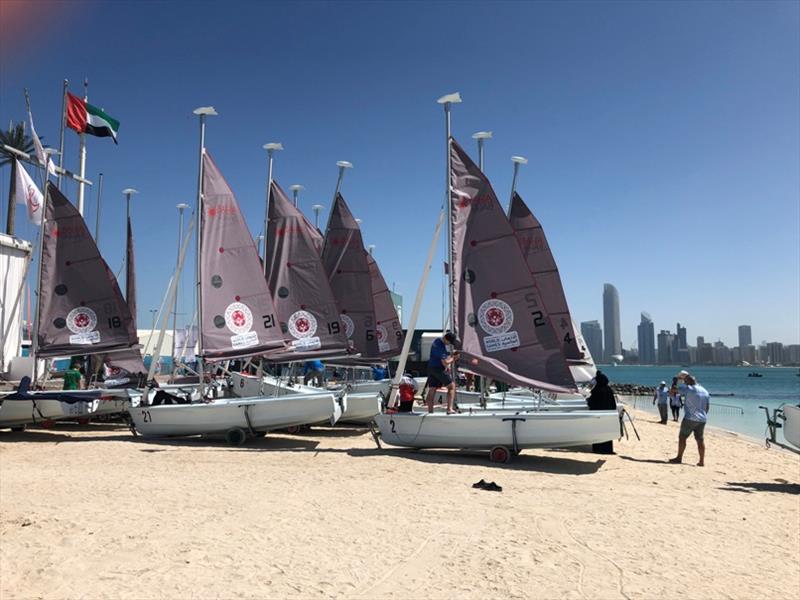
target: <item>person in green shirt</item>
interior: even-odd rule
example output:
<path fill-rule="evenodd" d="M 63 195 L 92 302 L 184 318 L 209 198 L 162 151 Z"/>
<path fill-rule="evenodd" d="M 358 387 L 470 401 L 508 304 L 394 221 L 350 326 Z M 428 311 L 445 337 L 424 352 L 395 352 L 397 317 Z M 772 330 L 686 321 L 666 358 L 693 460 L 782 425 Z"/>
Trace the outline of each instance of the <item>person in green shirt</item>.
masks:
<path fill-rule="evenodd" d="M 80 389 L 81 374 L 77 362 L 73 361 L 65 372 L 64 375 L 64 379 L 63 390 L 76 390 Z"/>

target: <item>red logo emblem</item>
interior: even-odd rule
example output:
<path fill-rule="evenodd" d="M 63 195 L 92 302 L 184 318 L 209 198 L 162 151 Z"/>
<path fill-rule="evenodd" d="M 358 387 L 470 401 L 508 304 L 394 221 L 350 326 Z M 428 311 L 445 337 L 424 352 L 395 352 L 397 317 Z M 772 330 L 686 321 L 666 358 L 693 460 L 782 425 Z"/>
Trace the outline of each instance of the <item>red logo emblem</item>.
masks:
<path fill-rule="evenodd" d="M 246 317 L 241 310 L 235 310 L 232 315 L 233 322 L 236 326 L 241 327 L 245 325 L 246 321 Z"/>
<path fill-rule="evenodd" d="M 498 308 L 490 308 L 486 314 L 486 319 L 489 324 L 495 327 L 501 326 L 505 320 L 505 316 L 502 310 Z"/>

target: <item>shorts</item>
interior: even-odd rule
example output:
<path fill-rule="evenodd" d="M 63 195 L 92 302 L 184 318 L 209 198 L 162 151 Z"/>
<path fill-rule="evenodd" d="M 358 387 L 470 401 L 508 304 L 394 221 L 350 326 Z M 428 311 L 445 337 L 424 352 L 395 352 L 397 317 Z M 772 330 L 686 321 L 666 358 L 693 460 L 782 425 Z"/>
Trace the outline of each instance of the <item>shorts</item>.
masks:
<path fill-rule="evenodd" d="M 428 377 L 427 386 L 431 388 L 446 387 L 452 383 L 452 379 L 443 367 L 438 367 L 429 365 L 427 372 Z"/>
<path fill-rule="evenodd" d="M 704 428 L 706 424 L 705 422 L 700 422 L 683 419 L 680 426 L 679 439 L 687 439 L 691 433 L 694 433 L 694 437 L 698 442 L 702 442 L 704 438 Z"/>
<path fill-rule="evenodd" d="M 399 402 L 399 411 L 397 412 L 404 413 L 409 413 L 413 411 L 413 400 L 404 401 L 404 400 Z"/>

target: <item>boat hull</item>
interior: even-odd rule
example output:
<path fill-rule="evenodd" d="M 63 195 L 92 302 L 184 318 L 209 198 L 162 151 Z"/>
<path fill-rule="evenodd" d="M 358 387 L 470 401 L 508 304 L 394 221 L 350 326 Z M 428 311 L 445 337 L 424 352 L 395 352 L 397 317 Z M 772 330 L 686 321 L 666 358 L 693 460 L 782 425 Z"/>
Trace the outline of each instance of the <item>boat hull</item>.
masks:
<path fill-rule="evenodd" d="M 376 392 L 365 392 L 355 393 L 349 392 L 347 396 L 346 409 L 342 415 L 341 422 L 364 424 L 371 422 L 381 411 L 381 396 Z"/>
<path fill-rule="evenodd" d="M 800 407 L 791 405 L 785 405 L 782 407 L 784 418 L 784 425 L 783 427 L 784 437 L 787 442 L 800 449 Z"/>
<path fill-rule="evenodd" d="M 138 435 L 164 437 L 209 434 L 220 434 L 237 428 L 262 432 L 324 422 L 333 425 L 341 417 L 342 409 L 333 394 L 321 392 L 314 395 L 307 394 L 273 397 L 236 398 L 216 400 L 212 402 L 176 405 L 144 406 L 128 410 Z"/>
<path fill-rule="evenodd" d="M 374 418 L 381 432 L 381 440 L 390 445 L 417 448 L 489 449 L 499 446 L 514 447 L 513 423 L 516 422 L 516 449 L 533 448 L 547 448 L 581 446 L 620 438 L 620 419 L 617 411 L 582 411 L 562 412 L 548 411 L 544 412 L 494 413 L 489 412 L 451 415 L 439 413 L 428 414 L 412 413 L 380 414 Z"/>

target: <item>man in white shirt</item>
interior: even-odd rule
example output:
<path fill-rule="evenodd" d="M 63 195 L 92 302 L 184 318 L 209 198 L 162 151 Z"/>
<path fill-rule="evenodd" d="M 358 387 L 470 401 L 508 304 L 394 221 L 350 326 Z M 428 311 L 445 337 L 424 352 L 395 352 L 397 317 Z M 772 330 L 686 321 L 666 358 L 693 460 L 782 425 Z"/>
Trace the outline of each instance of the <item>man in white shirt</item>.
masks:
<path fill-rule="evenodd" d="M 668 462 L 673 463 L 681 463 L 689 435 L 693 433 L 698 446 L 699 460 L 696 466 L 704 466 L 705 447 L 704 440 L 704 430 L 707 419 L 707 415 L 709 408 L 709 400 L 710 396 L 707 390 L 698 384 L 692 375 L 685 371 L 681 371 L 678 375 L 678 388 L 684 396 L 684 418 L 681 423 L 679 435 L 678 452 L 677 456 Z"/>
<path fill-rule="evenodd" d="M 666 387 L 665 381 L 662 381 L 656 390 L 653 399 L 653 404 L 658 403 L 658 408 L 660 415 L 660 424 L 667 424 L 668 414 L 668 409 L 667 411 L 669 391 Z"/>

